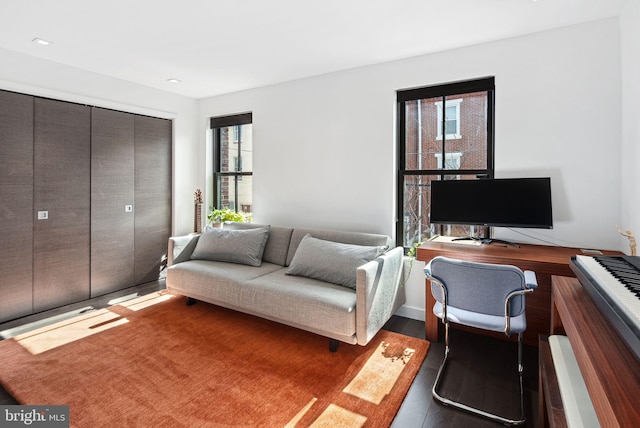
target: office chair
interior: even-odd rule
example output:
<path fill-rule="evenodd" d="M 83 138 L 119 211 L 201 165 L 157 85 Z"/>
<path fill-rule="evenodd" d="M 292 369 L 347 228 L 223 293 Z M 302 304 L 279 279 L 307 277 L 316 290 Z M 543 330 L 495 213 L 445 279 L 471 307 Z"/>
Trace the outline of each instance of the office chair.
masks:
<path fill-rule="evenodd" d="M 525 302 L 525 295 L 532 292 L 538 285 L 533 271 L 523 271 L 514 266 L 482 263 L 458 260 L 439 256 L 431 260 L 424 269 L 426 276 L 431 282 L 431 291 L 436 301 L 432 312 L 441 319 L 445 327 L 445 353 L 432 390 L 432 394 L 435 400 L 443 404 L 462 410 L 508 425 L 521 425 L 525 423 L 523 389 L 522 341 L 523 333 L 526 329 Z M 442 377 L 446 367 L 449 350 L 449 326 L 450 322 L 492 331 L 503 332 L 508 336 L 518 333 L 518 367 L 520 387 L 520 419 L 511 419 L 498 415 L 443 397 L 438 391 Z"/>

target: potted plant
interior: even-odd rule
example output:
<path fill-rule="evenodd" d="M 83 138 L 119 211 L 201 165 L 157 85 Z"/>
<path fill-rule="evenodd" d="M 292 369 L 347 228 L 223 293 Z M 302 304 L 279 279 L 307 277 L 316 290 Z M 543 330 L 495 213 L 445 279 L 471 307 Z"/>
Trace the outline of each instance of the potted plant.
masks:
<path fill-rule="evenodd" d="M 210 224 L 214 227 L 222 227 L 223 223 L 228 221 L 237 222 L 244 222 L 247 220 L 244 214 L 236 212 L 227 207 L 227 208 L 216 209 L 212 208 L 211 209 L 207 217 Z"/>

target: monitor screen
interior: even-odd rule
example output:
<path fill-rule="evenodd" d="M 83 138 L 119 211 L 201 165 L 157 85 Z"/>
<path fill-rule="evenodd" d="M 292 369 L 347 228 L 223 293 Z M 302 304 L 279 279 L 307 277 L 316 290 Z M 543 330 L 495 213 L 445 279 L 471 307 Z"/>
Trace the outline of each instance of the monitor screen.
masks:
<path fill-rule="evenodd" d="M 553 228 L 550 178 L 523 178 L 431 181 L 431 201 L 430 222 L 437 224 L 455 224 L 529 228 L 542 228 L 549 229 Z"/>

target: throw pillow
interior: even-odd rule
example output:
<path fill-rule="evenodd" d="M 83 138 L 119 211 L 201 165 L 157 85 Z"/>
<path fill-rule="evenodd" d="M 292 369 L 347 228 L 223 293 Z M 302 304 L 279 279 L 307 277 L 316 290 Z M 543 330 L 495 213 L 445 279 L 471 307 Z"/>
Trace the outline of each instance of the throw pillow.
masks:
<path fill-rule="evenodd" d="M 204 232 L 199 238 L 195 248 L 191 256 L 191 259 L 229 262 L 254 266 L 260 266 L 262 262 L 262 258 L 264 250 L 269 234 L 269 227 L 261 227 L 263 228 L 240 230 L 230 230 L 213 228 Z"/>
<path fill-rule="evenodd" d="M 356 288 L 356 268 L 374 259 L 386 251 L 387 246 L 364 246 L 334 242 L 319 239 L 307 234 L 300 243 L 294 255 L 286 274 L 307 277 L 345 286 L 354 289 Z"/>

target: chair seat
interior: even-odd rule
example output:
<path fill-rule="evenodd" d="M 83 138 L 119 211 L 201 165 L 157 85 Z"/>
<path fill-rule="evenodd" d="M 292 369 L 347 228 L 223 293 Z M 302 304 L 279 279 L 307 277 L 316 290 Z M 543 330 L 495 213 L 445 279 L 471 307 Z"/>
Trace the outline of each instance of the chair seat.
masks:
<path fill-rule="evenodd" d="M 499 316 L 479 313 L 448 306 L 447 311 L 447 315 L 448 321 L 469 326 L 492 331 L 501 332 L 505 332 L 505 317 L 501 315 Z M 510 318 L 510 333 L 518 334 L 526 330 L 526 316 L 524 311 L 520 315 Z M 443 319 L 442 303 L 436 302 L 433 308 L 433 312 L 438 318 Z"/>

